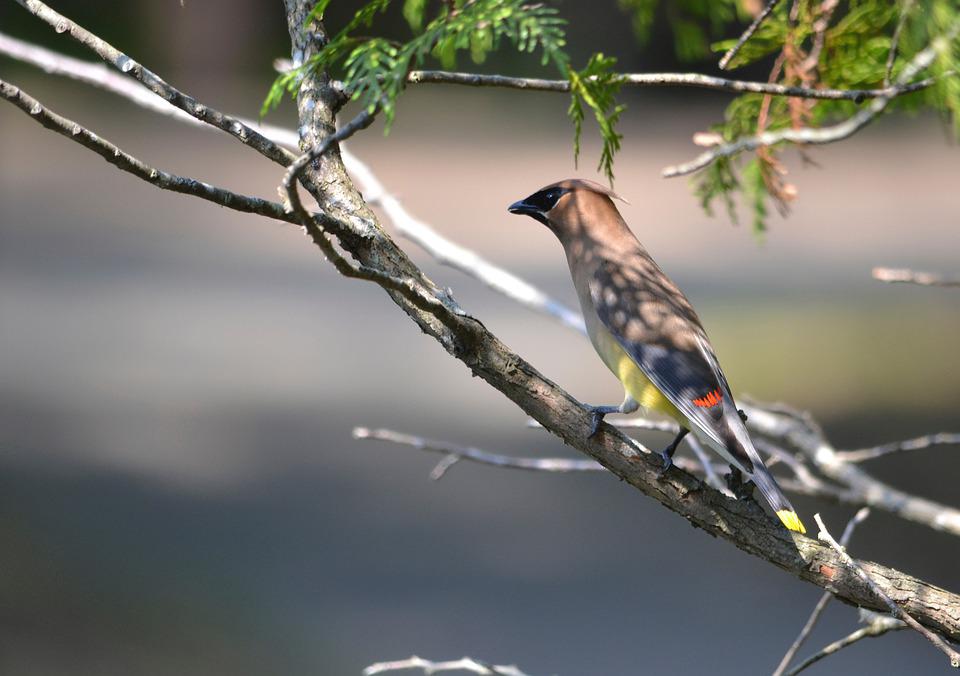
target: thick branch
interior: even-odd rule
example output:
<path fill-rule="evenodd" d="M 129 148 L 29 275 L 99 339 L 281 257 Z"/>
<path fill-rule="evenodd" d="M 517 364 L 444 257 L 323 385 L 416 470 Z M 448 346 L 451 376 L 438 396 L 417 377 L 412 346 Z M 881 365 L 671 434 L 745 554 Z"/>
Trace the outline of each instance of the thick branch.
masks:
<path fill-rule="evenodd" d="M 603 425 L 598 435 L 590 437 L 589 412 L 496 338 L 474 319 L 439 307 L 436 312 L 448 315 L 441 322 L 401 296 L 393 293 L 394 300 L 426 332 L 436 338 L 448 351 L 569 445 L 593 457 L 612 472 L 708 532 L 729 540 L 744 550 L 825 588 L 829 587 L 847 602 L 877 609 L 878 601 L 856 576 L 846 573 L 837 556 L 829 547 L 808 538 L 791 535 L 754 504 L 730 500 L 685 472 L 673 470 L 659 481 L 660 459 L 637 451 L 633 443 L 609 425 Z M 870 563 L 863 564 L 874 579 L 884 580 L 890 592 L 911 614 L 950 636 L 960 637 L 960 597 L 894 570 Z M 307 32 L 301 30 L 307 11 L 306 2 L 287 0 L 294 54 L 302 54 L 316 48 L 307 38 L 322 39 L 322 25 L 316 24 Z M 300 88 L 301 126 L 311 126 L 318 109 L 330 109 L 330 100 L 323 96 L 324 81 L 313 83 L 307 79 Z M 367 237 L 340 242 L 358 256 L 372 262 L 371 247 L 377 242 L 380 254 L 396 247 L 374 224 Z M 395 277 L 420 276 L 420 272 L 400 251 L 371 263 Z M 318 190 L 326 184 L 323 170 L 303 176 L 306 182 L 315 182 Z M 330 166 L 340 161 L 338 156 L 327 154 L 329 170 L 335 179 L 343 169 Z M 362 199 L 356 194 L 356 209 L 363 209 Z M 321 128 L 306 134 L 330 134 Z M 341 193 L 344 199 L 354 199 L 353 194 Z"/>
<path fill-rule="evenodd" d="M 510 350 L 476 320 L 462 312 L 452 301 L 422 306 L 397 289 L 387 287 L 393 300 L 428 334 L 469 367 L 474 374 L 489 382 L 566 443 L 589 455 L 628 482 L 709 533 L 728 539 L 740 548 L 820 586 L 833 588 L 846 602 L 876 608 L 877 598 L 854 576 L 846 574 L 836 554 L 827 547 L 808 538 L 790 535 L 755 504 L 729 500 L 687 473 L 675 469 L 659 481 L 660 460 L 638 452 L 635 445 L 610 426 L 603 426 L 597 437 L 589 437 L 589 413 L 571 397 Z M 364 266 L 380 271 L 379 280 L 403 280 L 429 297 L 441 293 L 383 231 L 346 174 L 335 143 L 330 143 L 317 162 L 305 168 L 302 181 L 317 200 L 330 222 L 324 229 L 337 237 L 343 249 Z M 952 637 L 960 637 L 960 597 L 891 569 L 865 562 L 862 567 L 917 619 Z M 307 78 L 300 87 L 298 99 L 303 147 L 317 148 L 334 133 L 334 110 L 339 97 L 324 75 Z M 288 18 L 294 53 L 306 58 L 321 46 L 324 35 L 319 23 L 306 32 L 302 28 L 311 3 L 288 0 Z"/>
<path fill-rule="evenodd" d="M 929 87 L 935 82 L 931 79 L 916 82 L 903 89 L 891 87 L 879 89 L 848 90 L 827 88 L 819 89 L 782 85 L 774 83 L 737 80 L 694 73 L 630 73 L 621 75 L 618 79 L 621 86 L 653 87 L 691 87 L 731 93 L 754 93 L 810 99 L 849 100 L 857 102 L 886 96 L 894 97 Z M 416 70 L 409 73 L 408 82 L 415 84 L 449 84 L 479 87 L 490 87 L 553 92 L 570 92 L 570 80 L 531 78 L 431 70 Z"/>

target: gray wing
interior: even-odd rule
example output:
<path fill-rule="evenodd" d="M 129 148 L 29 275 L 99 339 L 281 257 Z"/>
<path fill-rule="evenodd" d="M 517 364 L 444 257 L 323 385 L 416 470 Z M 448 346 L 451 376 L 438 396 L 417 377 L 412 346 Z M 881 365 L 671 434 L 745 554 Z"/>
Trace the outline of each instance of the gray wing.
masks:
<path fill-rule="evenodd" d="M 648 256 L 637 255 L 627 263 L 606 261 L 599 264 L 590 283 L 591 298 L 600 320 L 648 378 L 691 423 L 707 436 L 729 451 L 748 473 L 753 471 L 753 464 L 734 436 L 729 415 L 739 417 L 727 382 L 696 314 L 683 294 Z"/>

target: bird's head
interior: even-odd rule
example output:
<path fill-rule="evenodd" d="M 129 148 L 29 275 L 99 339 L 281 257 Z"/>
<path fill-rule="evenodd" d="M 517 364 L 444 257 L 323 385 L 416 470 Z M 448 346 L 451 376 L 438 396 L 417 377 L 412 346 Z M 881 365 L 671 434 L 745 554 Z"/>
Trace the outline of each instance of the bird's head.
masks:
<path fill-rule="evenodd" d="M 616 215 L 616 220 L 622 222 L 612 199 L 626 201 L 610 189 L 596 182 L 584 179 L 567 179 L 547 186 L 525 198 L 510 205 L 507 210 L 512 214 L 527 215 L 544 224 L 562 239 L 578 234 L 591 223 L 602 221 L 604 216 L 611 213 Z"/>

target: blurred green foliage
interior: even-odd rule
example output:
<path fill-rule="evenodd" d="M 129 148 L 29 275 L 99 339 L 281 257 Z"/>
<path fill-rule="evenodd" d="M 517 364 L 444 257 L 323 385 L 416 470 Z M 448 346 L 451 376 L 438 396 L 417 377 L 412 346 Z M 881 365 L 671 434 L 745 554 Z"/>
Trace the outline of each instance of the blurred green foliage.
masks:
<path fill-rule="evenodd" d="M 320 51 L 277 79 L 262 106 L 264 115 L 288 93 L 293 95 L 305 74 L 327 69 L 341 77 L 350 96 L 369 110 L 380 108 L 389 127 L 410 72 L 436 60 L 443 69 L 455 68 L 461 52 L 468 52 L 474 63 L 480 63 L 505 44 L 523 53 L 539 53 L 542 66 L 550 66 L 571 84 L 568 113 L 574 127 L 574 157 L 579 157 L 582 130 L 587 108 L 592 112 L 603 144 L 598 167 L 613 184 L 615 158 L 622 137 L 615 128 L 626 106 L 616 100 L 622 84 L 614 58 L 596 51 L 581 70 L 573 69 L 566 48 L 565 21 L 554 6 L 522 0 L 402 0 L 402 13 L 412 35 L 405 41 L 356 33 L 370 28 L 395 0 L 367 0 Z M 960 5 L 954 0 L 850 0 L 844 3 L 815 0 L 781 1 L 729 63 L 731 68 L 753 65 L 769 69 L 769 82 L 810 88 L 873 89 L 889 86 L 911 59 L 960 21 Z M 648 43 L 660 17 L 671 27 L 675 53 L 683 60 L 695 61 L 729 50 L 741 32 L 732 24 L 746 21 L 765 4 L 757 0 L 618 0 L 619 9 L 630 14 L 636 38 L 641 47 Z M 738 202 L 750 208 L 754 232 L 763 233 L 771 201 L 784 214 L 797 192 L 778 156 L 782 147 L 759 148 L 747 161 L 735 156 L 718 160 L 694 176 L 694 191 L 708 214 L 719 200 L 732 220 L 736 221 Z M 747 94 L 732 99 L 722 121 L 712 126 L 714 140 L 726 142 L 768 131 L 788 128 L 821 127 L 854 114 L 862 102 L 800 99 Z M 894 99 L 890 108 L 937 111 L 960 133 L 960 40 L 954 39 L 922 76 L 936 78 L 934 87 Z M 331 0 L 319 0 L 308 20 L 322 19 Z M 713 42 L 724 34 L 737 36 Z"/>

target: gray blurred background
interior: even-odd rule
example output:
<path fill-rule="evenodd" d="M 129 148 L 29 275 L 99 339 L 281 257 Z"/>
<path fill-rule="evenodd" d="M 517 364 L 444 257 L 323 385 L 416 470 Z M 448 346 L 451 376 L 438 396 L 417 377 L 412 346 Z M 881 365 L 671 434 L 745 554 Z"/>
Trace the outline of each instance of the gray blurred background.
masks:
<path fill-rule="evenodd" d="M 297 229 L 157 190 L 40 127 L 11 106 L 1 106 L 0 128 L 0 668 L 13 674 L 357 674 L 368 663 L 416 654 L 438 659 L 471 655 L 494 662 L 515 662 L 531 674 L 769 673 L 799 630 L 820 591 L 705 535 L 610 475 L 544 476 L 461 464 L 436 484 L 426 476 L 437 459 L 409 449 L 350 440 L 354 425 L 381 426 L 521 455 L 573 455 L 553 437 L 524 427 L 525 415 L 425 338 L 374 285 L 341 279 Z M 840 447 L 858 447 L 959 426 L 958 292 L 884 285 L 869 279 L 872 265 L 900 265 L 956 274 L 960 267 L 960 155 L 933 118 L 887 118 L 846 143 L 812 152 L 816 168 L 789 158 L 801 196 L 789 219 L 774 218 L 766 242 L 700 210 L 684 179 L 662 180 L 659 169 L 697 154 L 689 138 L 719 117 L 727 97 L 703 92 L 642 90 L 628 93 L 616 187 L 630 202 L 622 211 L 643 241 L 699 308 L 735 391 L 810 409 Z M 593 138 L 575 169 L 563 95 L 423 87 L 405 94 L 390 136 L 371 128 L 351 146 L 414 213 L 454 239 L 574 303 L 560 248 L 545 228 L 505 213 L 506 204 L 553 180 L 573 175 L 596 178 Z M 281 2 L 61 2 L 54 5 L 204 102 L 253 117 L 272 79 L 270 60 L 289 51 Z M 124 101 L 3 59 L 0 75 L 153 165 L 273 199 L 282 170 L 227 138 L 145 113 Z M 502 298 L 401 242 L 432 276 L 512 347 L 583 402 L 617 402 L 622 392 L 581 337 Z M 877 513 L 857 531 L 852 552 L 960 590 L 957 539 Z M 666 35 L 641 53 L 612 1 L 603 9 L 566 1 L 573 53 L 581 57 L 601 44 L 628 70 L 676 69 Z M 819 674 L 938 672 L 944 658 L 914 633 L 899 632 L 849 649 L 816 667 Z M 957 448 L 885 458 L 868 468 L 896 486 L 956 505 Z M 0 8 L 1 30 L 80 56 L 89 56 L 11 3 Z M 802 654 L 855 629 L 856 610 L 835 603 Z M 852 510 L 797 498 L 807 524 L 819 509 L 837 534 Z M 504 56 L 485 67 L 516 74 L 537 73 L 535 61 Z M 286 103 L 268 121 L 294 125 L 293 107 Z M 340 26 L 351 3 L 333 2 L 330 24 Z"/>

